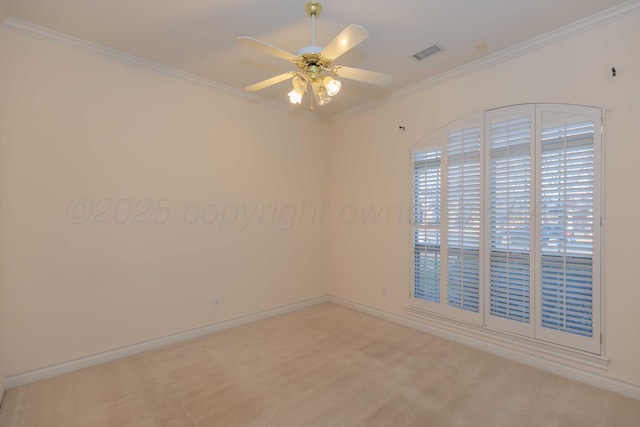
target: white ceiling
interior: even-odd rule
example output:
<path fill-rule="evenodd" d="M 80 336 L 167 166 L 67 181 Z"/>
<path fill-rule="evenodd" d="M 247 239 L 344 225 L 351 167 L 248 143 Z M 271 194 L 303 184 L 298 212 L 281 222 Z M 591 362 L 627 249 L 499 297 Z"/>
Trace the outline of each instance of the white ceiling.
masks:
<path fill-rule="evenodd" d="M 209 79 L 238 89 L 295 68 L 293 64 L 236 44 L 236 36 L 249 35 L 293 53 L 311 43 L 311 22 L 304 10 L 305 0 L 63 0 L 8 0 L 8 12 L 10 16 Z M 323 46 L 351 22 L 364 26 L 371 35 L 367 40 L 338 59 L 337 64 L 392 74 L 393 82 L 384 89 L 352 81 L 343 81 L 343 90 L 328 106 L 317 109 L 317 113 L 329 116 L 348 110 L 522 42 L 621 4 L 626 0 L 397 0 L 377 3 L 361 0 L 323 0 L 323 10 L 316 23 L 316 44 Z M 258 93 L 260 97 L 288 104 L 289 83 L 284 82 Z M 411 55 L 437 42 L 447 50 L 419 63 Z M 480 43 L 487 45 L 483 50 L 475 47 Z M 292 105 L 285 108 L 306 108 Z"/>

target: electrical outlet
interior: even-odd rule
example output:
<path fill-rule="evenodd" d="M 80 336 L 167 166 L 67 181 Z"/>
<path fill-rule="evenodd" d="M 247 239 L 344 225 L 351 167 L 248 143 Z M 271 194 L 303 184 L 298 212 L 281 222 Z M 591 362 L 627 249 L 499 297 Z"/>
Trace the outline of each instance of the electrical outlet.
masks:
<path fill-rule="evenodd" d="M 218 306 L 219 304 L 219 299 L 218 297 L 214 297 L 213 300 L 213 304 L 214 306 Z"/>
<path fill-rule="evenodd" d="M 383 288 L 383 296 L 384 296 L 386 297 L 388 292 L 387 288 Z"/>

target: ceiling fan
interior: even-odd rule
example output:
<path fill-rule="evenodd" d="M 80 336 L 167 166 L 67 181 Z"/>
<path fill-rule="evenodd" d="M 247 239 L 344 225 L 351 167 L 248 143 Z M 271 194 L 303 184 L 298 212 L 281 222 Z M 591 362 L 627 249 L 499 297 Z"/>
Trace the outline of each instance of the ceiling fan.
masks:
<path fill-rule="evenodd" d="M 312 1 L 305 4 L 305 10 L 312 20 L 312 45 L 301 48 L 295 55 L 248 36 L 237 37 L 237 41 L 241 44 L 289 61 L 297 65 L 298 71 L 290 71 L 246 87 L 246 91 L 255 92 L 292 78 L 293 89 L 288 94 L 291 104 L 301 104 L 303 96 L 310 86 L 313 94 L 310 109 L 314 109 L 313 99 L 319 107 L 328 104 L 331 100 L 340 90 L 341 82 L 333 77 L 338 77 L 383 86 L 391 83 L 391 76 L 383 73 L 348 67 L 333 65 L 333 61 L 369 37 L 369 33 L 362 27 L 355 24 L 349 25 L 328 44 L 323 48 L 315 45 L 315 19 L 322 10 L 322 5 L 318 2 Z"/>

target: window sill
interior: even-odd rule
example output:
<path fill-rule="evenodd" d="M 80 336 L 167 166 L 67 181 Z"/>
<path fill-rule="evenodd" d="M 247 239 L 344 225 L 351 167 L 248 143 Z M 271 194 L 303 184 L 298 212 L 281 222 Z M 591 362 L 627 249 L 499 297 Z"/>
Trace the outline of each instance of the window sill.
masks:
<path fill-rule="evenodd" d="M 421 308 L 408 306 L 407 313 L 412 319 L 431 326 L 482 341 L 489 340 L 497 345 L 516 346 L 523 352 L 535 351 L 550 356 L 585 366 L 593 367 L 604 370 L 608 368 L 609 359 L 604 356 L 573 349 L 520 336 L 489 328 L 454 320 L 447 317 L 429 312 Z"/>

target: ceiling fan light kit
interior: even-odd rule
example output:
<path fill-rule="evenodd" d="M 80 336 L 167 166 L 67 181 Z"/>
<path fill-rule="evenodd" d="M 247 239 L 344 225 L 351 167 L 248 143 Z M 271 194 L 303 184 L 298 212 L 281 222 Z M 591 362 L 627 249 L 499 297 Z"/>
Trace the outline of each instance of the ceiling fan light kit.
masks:
<path fill-rule="evenodd" d="M 298 70 L 282 74 L 246 87 L 245 90 L 255 92 L 286 80 L 291 79 L 293 88 L 288 94 L 290 102 L 294 104 L 301 104 L 305 93 L 311 88 L 313 95 L 310 108 L 314 110 L 314 105 L 322 106 L 328 104 L 333 96 L 338 94 L 342 86 L 337 77 L 383 86 L 391 83 L 391 76 L 381 73 L 354 68 L 338 66 L 332 66 L 333 61 L 366 39 L 370 34 L 361 26 L 354 24 L 349 25 L 324 48 L 315 45 L 315 19 L 322 10 L 322 5 L 318 2 L 308 2 L 305 6 L 305 10 L 312 20 L 312 45 L 301 48 L 295 55 L 248 36 L 238 37 L 238 42 L 242 44 L 289 61 L 297 65 Z"/>
<path fill-rule="evenodd" d="M 303 96 L 307 89 L 308 85 L 305 79 L 298 75 L 295 75 L 292 79 L 292 83 L 293 87 L 292 91 L 288 93 L 289 99 L 292 104 L 301 104 Z"/>

